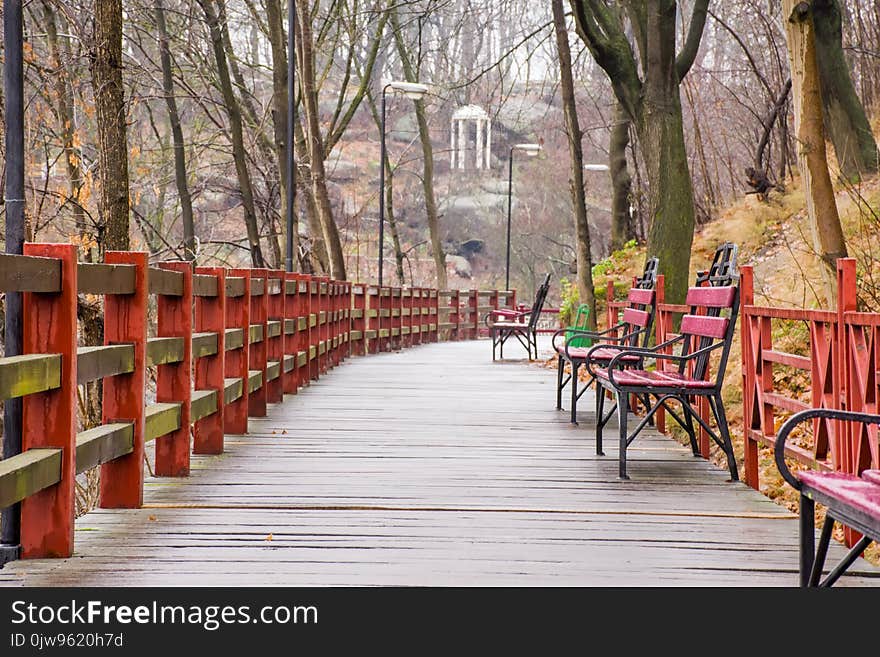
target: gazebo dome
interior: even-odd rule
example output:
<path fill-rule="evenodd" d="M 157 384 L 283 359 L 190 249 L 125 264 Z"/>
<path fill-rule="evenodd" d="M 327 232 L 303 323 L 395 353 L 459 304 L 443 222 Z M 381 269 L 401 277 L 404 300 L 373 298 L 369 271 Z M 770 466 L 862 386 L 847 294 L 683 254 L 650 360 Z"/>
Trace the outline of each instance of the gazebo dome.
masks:
<path fill-rule="evenodd" d="M 487 120 L 489 117 L 486 111 L 477 105 L 470 104 L 461 107 L 454 112 L 452 116 L 453 120 Z"/>

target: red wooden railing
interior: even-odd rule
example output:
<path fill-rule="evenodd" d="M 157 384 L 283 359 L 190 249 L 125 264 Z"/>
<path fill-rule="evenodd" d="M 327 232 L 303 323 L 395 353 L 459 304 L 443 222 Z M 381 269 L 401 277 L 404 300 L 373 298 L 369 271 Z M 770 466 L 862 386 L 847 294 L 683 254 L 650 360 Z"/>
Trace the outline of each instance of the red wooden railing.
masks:
<path fill-rule="evenodd" d="M 751 273 L 743 278 L 743 372 L 746 481 L 753 487 L 758 488 L 758 444 L 775 444 L 777 423 L 776 408 L 793 413 L 811 407 L 878 413 L 878 371 L 880 367 L 877 350 L 880 314 L 857 312 L 856 261 L 847 257 L 837 261 L 837 307 L 833 310 L 808 310 L 755 306 Z M 814 420 L 812 442 L 805 445 L 786 444 L 786 455 L 810 467 L 859 474 L 863 469 L 880 467 L 880 450 L 875 427 L 854 425 L 821 419 Z M 802 323 L 807 325 L 809 338 L 802 355 L 781 351 L 773 345 L 773 322 L 784 324 Z M 777 388 L 773 374 L 777 364 L 809 372 L 810 384 L 810 402 L 796 398 Z"/>
<path fill-rule="evenodd" d="M 155 473 L 159 476 L 188 476 L 191 453 L 222 454 L 225 433 L 247 433 L 249 417 L 265 416 L 268 403 L 276 403 L 343 362 L 350 354 L 363 355 L 437 341 L 477 338 L 482 311 L 514 302 L 514 292 L 444 291 L 359 284 L 268 269 L 192 268 L 188 263 L 168 262 L 150 268 L 146 252 L 107 252 L 104 264 L 77 263 L 76 246 L 64 244 L 26 244 L 24 256 L 0 255 L 0 290 L 23 292 L 24 356 L 0 358 L 0 399 L 23 397 L 23 452 L 0 462 L 0 509 L 21 501 L 22 557 L 67 557 L 74 551 L 74 490 L 76 474 L 101 466 L 99 507 L 134 508 L 142 505 L 145 444 L 155 440 Z M 77 293 L 104 297 L 104 346 L 77 347 Z M 77 384 L 103 380 L 103 424 L 78 434 Z M 147 404 L 147 369 L 156 371 L 156 403 Z M 149 326 L 148 302 L 154 296 L 158 322 Z"/>

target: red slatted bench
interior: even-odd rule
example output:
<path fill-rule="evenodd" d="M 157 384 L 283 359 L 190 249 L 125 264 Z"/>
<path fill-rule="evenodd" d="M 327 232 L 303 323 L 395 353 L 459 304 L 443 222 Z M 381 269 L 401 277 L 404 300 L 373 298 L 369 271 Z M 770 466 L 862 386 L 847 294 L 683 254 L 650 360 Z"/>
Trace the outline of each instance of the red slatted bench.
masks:
<path fill-rule="evenodd" d="M 619 477 L 628 480 L 626 457 L 627 448 L 661 407 L 687 431 L 694 456 L 701 456 L 694 422 L 699 424 L 725 452 L 732 481 L 738 480 L 737 466 L 721 394 L 727 362 L 732 343 L 739 306 L 739 278 L 735 268 L 737 250 L 735 245 L 726 243 L 718 248 L 712 266 L 708 272 L 698 274 L 695 285 L 688 290 L 686 300 L 689 312 L 683 316 L 678 336 L 650 349 L 616 345 L 597 345 L 587 353 L 586 364 L 599 386 L 596 396 L 596 453 L 602 455 L 603 429 L 614 413 L 615 407 L 605 412 L 605 389 L 614 394 L 619 425 Z M 629 399 L 632 394 L 641 400 L 648 410 L 632 432 L 628 432 Z M 714 430 L 700 415 L 694 405 L 699 397 L 706 398 L 717 425 Z M 719 361 L 717 371 L 711 377 L 710 358 L 717 353 Z M 617 354 L 607 362 L 603 351 L 609 349 Z M 681 405 L 681 417 L 670 406 L 671 401 Z M 645 361 L 653 361 L 656 369 L 649 369 L 644 366 Z M 665 369 L 665 362 L 678 364 L 674 369 Z M 595 353 L 603 354 L 601 359 L 593 357 Z M 633 365 L 633 359 L 640 359 L 639 365 Z M 668 353 L 679 348 L 679 354 Z"/>
<path fill-rule="evenodd" d="M 874 425 L 880 424 L 880 415 L 875 415 L 828 409 L 811 409 L 794 414 L 780 428 L 774 449 L 776 465 L 784 479 L 800 493 L 800 586 L 805 587 L 831 587 L 873 541 L 880 541 L 880 470 L 865 470 L 859 476 L 841 472 L 801 471 L 794 475 L 785 462 L 785 443 L 792 430 L 800 423 L 812 420 L 827 419 Z M 823 571 L 835 521 L 860 532 L 862 536 L 840 562 L 822 579 Z M 826 520 L 822 528 L 818 546 L 815 540 L 815 506 L 817 502 L 827 507 Z"/>

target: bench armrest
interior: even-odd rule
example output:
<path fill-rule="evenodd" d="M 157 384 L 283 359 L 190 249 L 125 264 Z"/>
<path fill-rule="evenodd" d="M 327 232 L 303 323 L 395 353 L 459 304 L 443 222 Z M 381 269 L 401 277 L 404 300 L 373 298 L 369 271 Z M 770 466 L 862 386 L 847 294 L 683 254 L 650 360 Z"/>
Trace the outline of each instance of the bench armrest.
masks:
<path fill-rule="evenodd" d="M 778 432 L 774 448 L 774 457 L 777 468 L 787 483 L 797 490 L 801 490 L 802 485 L 800 481 L 790 470 L 785 462 L 785 443 L 792 430 L 801 423 L 810 420 L 820 418 L 880 425 L 880 415 L 861 413 L 832 409 L 810 409 L 793 414 L 782 426 Z"/>

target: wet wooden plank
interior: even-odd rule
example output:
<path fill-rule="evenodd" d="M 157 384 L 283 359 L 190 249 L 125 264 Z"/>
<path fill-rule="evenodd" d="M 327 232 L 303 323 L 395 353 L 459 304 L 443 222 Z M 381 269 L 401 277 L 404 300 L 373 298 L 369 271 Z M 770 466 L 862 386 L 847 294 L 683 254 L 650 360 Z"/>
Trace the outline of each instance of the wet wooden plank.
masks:
<path fill-rule="evenodd" d="M 61 449 L 32 449 L 20 454 L 0 461 L 0 508 L 4 508 L 18 502 L 35 493 L 59 482 L 61 475 Z"/>
<path fill-rule="evenodd" d="M 61 356 L 57 354 L 29 354 L 24 355 L 0 358 L 0 400 L 10 399 L 54 389 L 60 387 L 61 371 Z"/>
<path fill-rule="evenodd" d="M 56 292 L 61 290 L 61 272 L 60 261 L 52 258 L 47 258 L 0 253 L 0 291 L 7 292 Z"/>
<path fill-rule="evenodd" d="M 129 423 L 110 423 L 77 434 L 76 441 L 76 472 L 80 474 L 100 465 L 131 452 L 133 448 L 133 425 Z"/>
<path fill-rule="evenodd" d="M 135 289 L 135 267 L 131 265 L 113 264 L 79 263 L 77 274 L 78 292 L 98 295 L 109 294 L 133 294 Z"/>
<path fill-rule="evenodd" d="M 150 295 L 183 296 L 183 274 L 180 272 L 151 267 L 148 270 L 148 287 Z"/>
<path fill-rule="evenodd" d="M 77 383 L 81 384 L 111 376 L 133 372 L 134 366 L 134 346 L 130 344 L 104 346 L 80 347 L 77 351 Z"/>
<path fill-rule="evenodd" d="M 184 338 L 180 337 L 158 337 L 148 339 L 146 352 L 147 366 L 152 366 L 175 363 L 182 361 L 184 357 Z"/>

